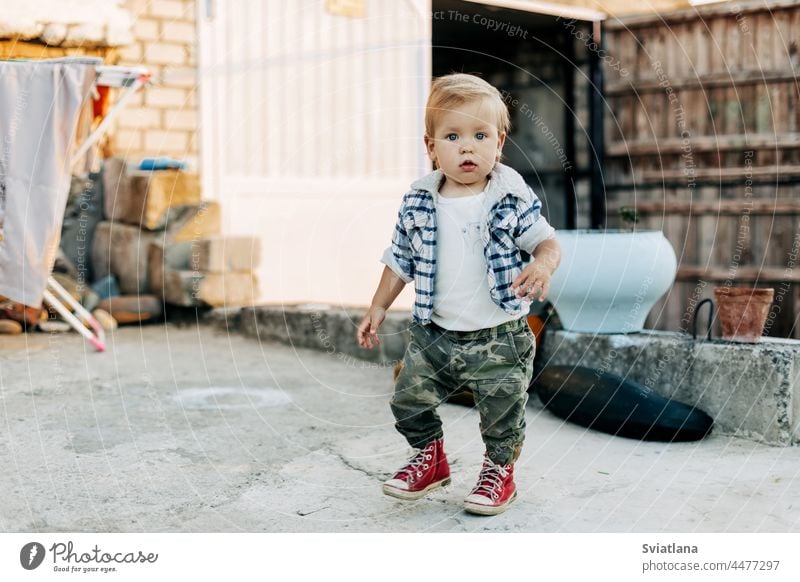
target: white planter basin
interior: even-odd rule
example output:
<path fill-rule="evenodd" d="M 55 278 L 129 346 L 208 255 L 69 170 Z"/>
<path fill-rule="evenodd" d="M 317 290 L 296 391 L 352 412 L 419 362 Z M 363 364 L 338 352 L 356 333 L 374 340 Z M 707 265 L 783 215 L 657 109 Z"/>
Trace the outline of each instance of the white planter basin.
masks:
<path fill-rule="evenodd" d="M 554 304 L 564 328 L 571 331 L 594 333 L 630 333 L 642 331 L 647 316 L 653 305 L 671 288 L 677 269 L 677 262 L 674 250 L 661 231 L 650 230 L 633 232 L 616 230 L 559 230 L 556 235 L 562 249 L 562 261 L 551 282 L 550 299 Z"/>

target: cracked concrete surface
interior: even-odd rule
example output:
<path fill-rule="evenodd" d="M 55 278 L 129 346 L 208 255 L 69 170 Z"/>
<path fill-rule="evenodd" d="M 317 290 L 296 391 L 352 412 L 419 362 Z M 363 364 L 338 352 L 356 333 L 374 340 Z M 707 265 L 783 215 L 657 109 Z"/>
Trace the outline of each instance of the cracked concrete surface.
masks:
<path fill-rule="evenodd" d="M 503 515 L 485 519 L 462 512 L 460 504 L 478 474 L 482 452 L 476 411 L 448 404 L 441 407 L 454 484 L 417 502 L 405 502 L 382 496 L 379 483 L 404 462 L 410 451 L 394 429 L 388 402 L 391 385 L 391 368 L 327 354 L 223 333 L 210 327 L 166 325 L 119 329 L 109 339 L 109 353 L 93 354 L 76 335 L 31 334 L 0 338 L 0 460 L 4 469 L 0 475 L 0 529 L 5 532 L 101 531 L 106 532 L 374 532 L 472 531 L 557 532 L 777 532 L 800 531 L 800 447 L 775 448 L 734 438 L 713 436 L 696 444 L 641 443 L 589 431 L 564 423 L 543 410 L 534 397 L 529 403 L 526 447 L 516 469 L 521 498 Z"/>

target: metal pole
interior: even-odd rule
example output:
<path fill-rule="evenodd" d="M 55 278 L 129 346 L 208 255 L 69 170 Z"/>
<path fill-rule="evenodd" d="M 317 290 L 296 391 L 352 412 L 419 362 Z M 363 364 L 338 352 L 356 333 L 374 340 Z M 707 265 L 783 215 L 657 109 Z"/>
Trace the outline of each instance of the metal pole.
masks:
<path fill-rule="evenodd" d="M 605 142 L 604 135 L 604 80 L 602 68 L 598 53 L 604 48 L 600 21 L 593 22 L 592 41 L 598 49 L 590 52 L 589 58 L 590 64 L 590 136 L 592 149 L 590 150 L 591 164 L 590 222 L 591 228 L 599 228 L 606 224 L 606 199 L 603 175 Z"/>
<path fill-rule="evenodd" d="M 565 57 L 563 62 L 564 90 L 565 105 L 564 110 L 565 146 L 566 163 L 564 167 L 565 223 L 567 229 L 575 229 L 577 224 L 577 205 L 575 187 L 575 167 L 576 161 L 575 138 L 575 84 L 574 79 L 575 59 L 574 42 L 571 34 L 564 34 L 564 40 L 563 53 Z"/>

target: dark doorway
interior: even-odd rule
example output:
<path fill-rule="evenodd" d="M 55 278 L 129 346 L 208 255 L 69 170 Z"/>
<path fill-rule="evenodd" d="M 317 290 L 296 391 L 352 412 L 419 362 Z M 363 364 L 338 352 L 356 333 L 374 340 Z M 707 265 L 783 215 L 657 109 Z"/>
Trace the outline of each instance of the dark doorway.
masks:
<path fill-rule="evenodd" d="M 434 76 L 457 72 L 477 74 L 501 90 L 511 114 L 512 129 L 504 147 L 504 162 L 519 171 L 543 201 L 545 215 L 556 228 L 584 228 L 590 225 L 590 193 L 593 158 L 590 154 L 590 61 L 586 44 L 592 29 L 590 23 L 455 0 L 433 0 L 432 69 Z"/>

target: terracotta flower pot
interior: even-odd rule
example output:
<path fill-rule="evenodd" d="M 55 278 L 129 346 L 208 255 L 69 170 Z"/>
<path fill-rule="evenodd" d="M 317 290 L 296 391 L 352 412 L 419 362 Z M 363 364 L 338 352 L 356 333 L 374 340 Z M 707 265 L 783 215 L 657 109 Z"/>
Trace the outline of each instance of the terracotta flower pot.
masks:
<path fill-rule="evenodd" d="M 718 310 L 722 332 L 722 338 L 727 341 L 751 343 L 760 341 L 764 327 L 774 295 L 774 289 L 770 288 L 735 287 L 715 287 L 714 292 Z"/>

